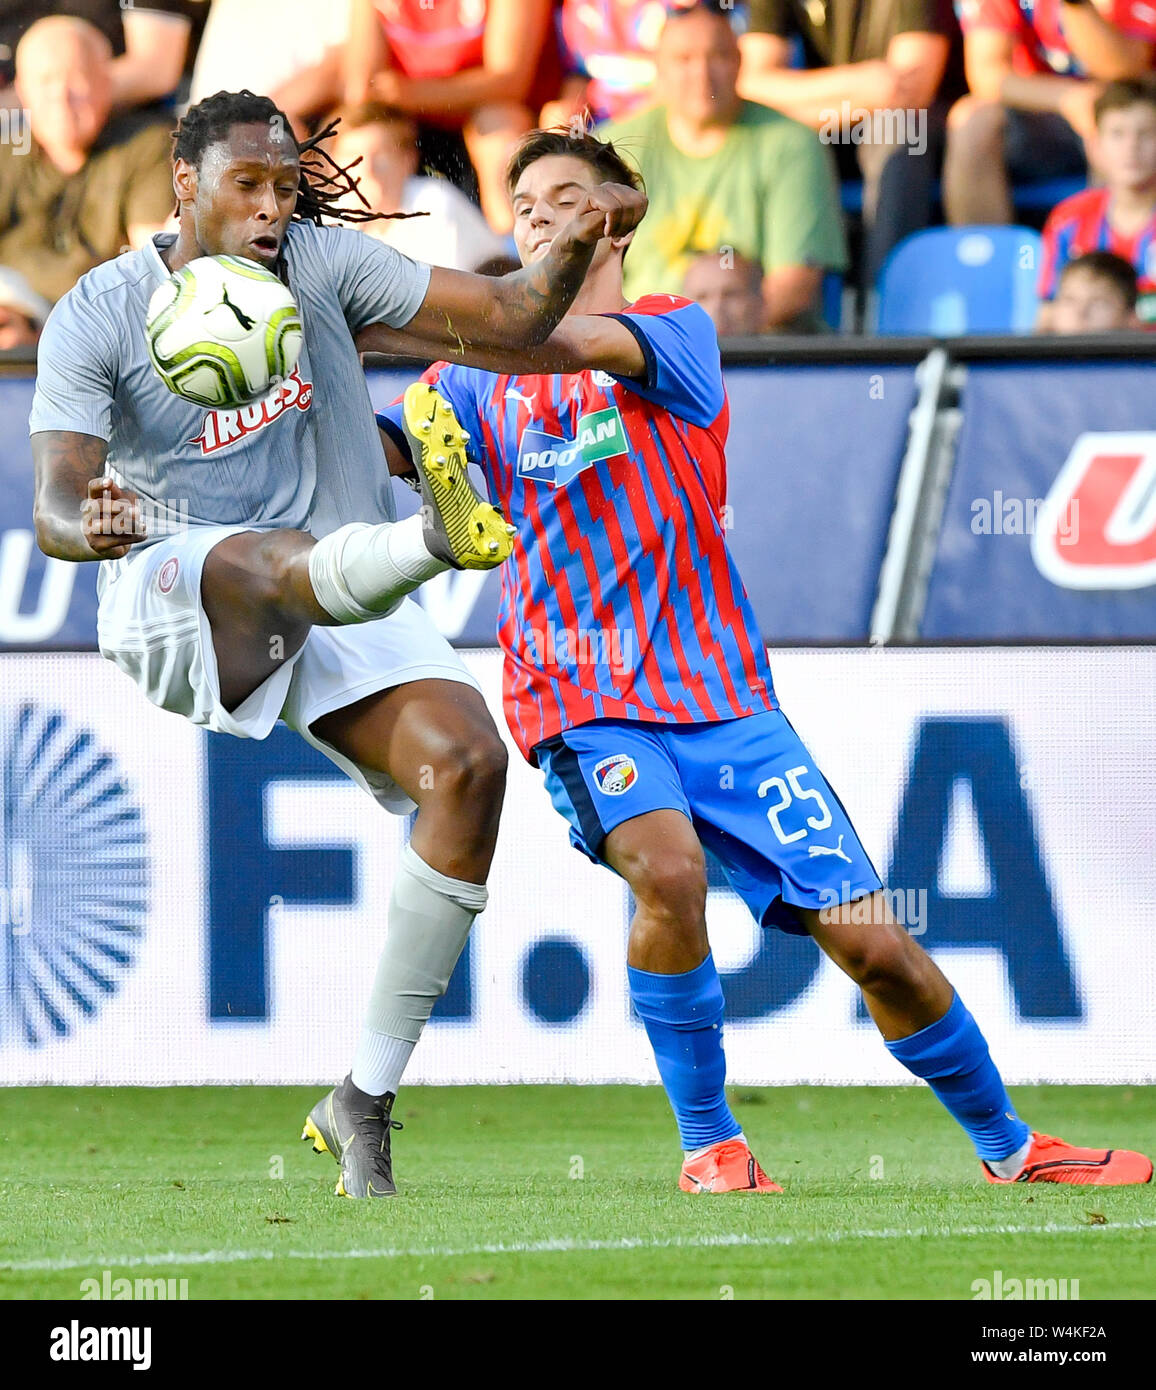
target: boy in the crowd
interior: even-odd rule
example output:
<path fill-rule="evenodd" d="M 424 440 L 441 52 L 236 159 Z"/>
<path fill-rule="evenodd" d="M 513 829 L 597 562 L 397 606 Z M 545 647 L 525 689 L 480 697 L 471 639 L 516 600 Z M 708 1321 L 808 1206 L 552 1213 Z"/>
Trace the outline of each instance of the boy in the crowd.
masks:
<path fill-rule="evenodd" d="M 962 25 L 968 94 L 957 101 L 948 116 L 948 139 L 943 176 L 943 204 L 949 224 L 1009 224 L 1014 217 L 1013 183 L 1084 175 L 1096 133 L 1093 107 L 1105 83 L 1144 76 L 1151 69 L 1156 48 L 1156 10 L 1145 0 L 1115 0 L 1101 6 L 1089 0 L 957 0 Z"/>
<path fill-rule="evenodd" d="M 1044 253 L 1039 283 L 1039 298 L 1047 304 L 1056 297 L 1059 276 L 1065 266 L 1092 251 L 1113 253 L 1134 267 L 1139 295 L 1135 310 L 1143 323 L 1156 323 L 1156 78 L 1147 77 L 1110 83 L 1095 102 L 1097 165 L 1105 183 L 1066 198 L 1053 209 L 1044 228 Z"/>
<path fill-rule="evenodd" d="M 1130 263 L 1114 253 L 1106 251 L 1093 251 L 1067 263 L 1060 273 L 1058 287 L 1054 300 L 1043 305 L 1037 331 L 1063 335 L 1073 335 L 1125 331 L 1143 327 L 1136 313 L 1137 297 L 1137 274 Z"/>

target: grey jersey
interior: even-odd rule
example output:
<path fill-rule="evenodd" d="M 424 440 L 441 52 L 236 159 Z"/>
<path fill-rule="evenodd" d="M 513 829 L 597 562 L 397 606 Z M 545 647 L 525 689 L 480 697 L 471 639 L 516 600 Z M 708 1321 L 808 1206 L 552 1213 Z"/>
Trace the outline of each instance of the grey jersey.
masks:
<path fill-rule="evenodd" d="M 151 540 L 184 525 L 245 525 L 305 529 L 320 537 L 348 522 L 391 520 L 394 515 L 389 479 L 364 376 L 352 335 L 374 321 L 402 328 L 420 308 L 428 286 L 430 270 L 358 230 L 292 222 L 284 244 L 289 284 L 300 307 L 305 339 L 293 376 L 266 399 L 238 410 L 205 410 L 171 393 L 151 367 L 146 349 L 145 318 L 150 295 L 171 274 L 158 253 L 176 239 L 161 233 L 149 245 L 93 269 L 56 304 L 40 340 L 30 431 L 73 431 L 107 439 L 109 474 L 141 497 Z"/>

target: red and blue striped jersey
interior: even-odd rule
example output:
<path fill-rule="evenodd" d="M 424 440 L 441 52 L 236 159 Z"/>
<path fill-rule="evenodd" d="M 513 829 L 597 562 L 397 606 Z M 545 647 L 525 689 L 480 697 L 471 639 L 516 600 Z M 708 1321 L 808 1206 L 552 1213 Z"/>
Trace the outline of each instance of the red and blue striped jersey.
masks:
<path fill-rule="evenodd" d="M 503 567 L 498 639 L 505 653 L 504 690 L 507 720 L 522 752 L 533 761 L 532 747 L 569 727 L 608 717 L 673 724 L 721 721 L 776 708 L 770 669 L 754 613 L 726 542 L 725 446 L 729 415 L 714 327 L 702 308 L 678 296 L 645 296 L 616 317 L 635 335 L 646 361 L 646 379 L 634 380 L 592 370 L 556 375 L 508 375 L 440 362 L 424 374 L 448 398 L 470 439 L 492 496 L 518 531 L 513 558 Z M 397 405 L 387 415 L 396 426 L 401 420 Z"/>
<path fill-rule="evenodd" d="M 1120 256 L 1134 266 L 1138 279 L 1137 315 L 1146 323 L 1156 322 L 1156 214 L 1134 236 L 1126 237 L 1115 231 L 1110 222 L 1111 194 L 1107 188 L 1098 187 L 1079 192 L 1061 201 L 1050 213 L 1043 231 L 1043 251 L 1038 293 L 1042 300 L 1052 300 L 1057 290 L 1059 275 L 1068 263 L 1092 251 L 1108 251 Z"/>

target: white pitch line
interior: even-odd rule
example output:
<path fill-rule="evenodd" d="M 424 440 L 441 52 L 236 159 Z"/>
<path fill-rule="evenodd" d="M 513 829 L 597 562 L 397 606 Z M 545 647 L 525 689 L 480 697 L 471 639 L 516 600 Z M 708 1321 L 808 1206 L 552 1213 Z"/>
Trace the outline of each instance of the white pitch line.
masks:
<path fill-rule="evenodd" d="M 487 1255 L 569 1253 L 640 1250 L 781 1247 L 863 1240 L 888 1240 L 922 1238 L 946 1239 L 1001 1235 L 1049 1235 L 1146 1229 L 1156 1227 L 1156 1220 L 1140 1219 L 1130 1222 L 1023 1225 L 893 1228 L 756 1236 L 741 1234 L 723 1234 L 656 1239 L 624 1238 L 609 1240 L 588 1240 L 565 1238 L 533 1242 L 497 1243 L 458 1247 L 424 1246 L 342 1250 L 248 1250 L 168 1251 L 154 1254 L 18 1261 L 0 1261 L 0 1272 L 26 1273 L 98 1268 L 107 1269 L 237 1263 L 280 1260 L 318 1261 L 423 1258 L 451 1258 Z"/>

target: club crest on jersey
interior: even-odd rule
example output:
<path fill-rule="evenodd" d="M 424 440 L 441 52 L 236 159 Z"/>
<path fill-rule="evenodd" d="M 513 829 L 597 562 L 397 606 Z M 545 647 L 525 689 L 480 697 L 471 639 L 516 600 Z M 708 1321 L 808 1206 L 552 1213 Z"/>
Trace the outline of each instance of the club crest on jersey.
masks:
<path fill-rule="evenodd" d="M 619 410 L 615 405 L 583 415 L 578 418 L 576 438 L 568 440 L 533 427 L 524 430 L 519 443 L 517 473 L 520 477 L 556 486 L 564 486 L 576 475 L 595 462 L 627 453 L 629 445 Z"/>
<path fill-rule="evenodd" d="M 206 413 L 201 431 L 188 442 L 200 444 L 202 454 L 206 455 L 229 446 L 272 423 L 287 410 L 294 407 L 302 411 L 310 408 L 314 384 L 302 380 L 295 367 L 291 375 L 256 402 L 234 410 L 213 410 Z"/>
<path fill-rule="evenodd" d="M 638 782 L 638 771 L 633 759 L 627 755 L 613 755 L 599 762 L 594 769 L 594 776 L 598 789 L 604 794 L 610 796 L 622 795 Z"/>
<path fill-rule="evenodd" d="M 163 563 L 158 575 L 158 587 L 162 593 L 167 594 L 171 591 L 175 584 L 179 569 L 179 560 L 175 557 L 171 557 Z"/>

